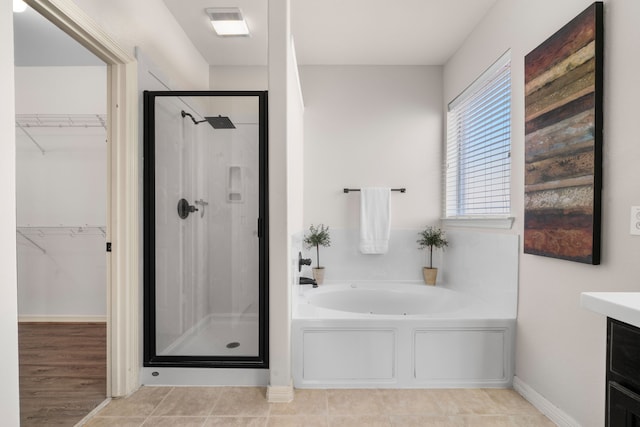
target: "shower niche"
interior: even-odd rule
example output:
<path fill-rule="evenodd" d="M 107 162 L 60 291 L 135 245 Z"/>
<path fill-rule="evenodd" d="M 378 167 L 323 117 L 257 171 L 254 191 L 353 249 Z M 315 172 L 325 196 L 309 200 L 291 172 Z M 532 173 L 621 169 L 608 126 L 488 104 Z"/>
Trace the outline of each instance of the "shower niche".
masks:
<path fill-rule="evenodd" d="M 268 368 L 268 272 L 267 91 L 144 91 L 144 367 Z"/>

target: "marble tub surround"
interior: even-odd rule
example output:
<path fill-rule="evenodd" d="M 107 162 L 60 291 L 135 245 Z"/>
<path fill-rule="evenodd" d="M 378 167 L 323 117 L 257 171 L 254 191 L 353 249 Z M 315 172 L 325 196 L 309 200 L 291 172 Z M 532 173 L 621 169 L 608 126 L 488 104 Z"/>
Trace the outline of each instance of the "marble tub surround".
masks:
<path fill-rule="evenodd" d="M 517 300 L 518 260 L 519 236 L 513 234 L 447 229 L 446 234 L 449 244 L 445 250 L 434 251 L 434 266 L 439 269 L 437 286 L 449 287 L 481 294 L 499 298 L 515 309 Z M 416 242 L 420 229 L 392 229 L 388 253 L 380 255 L 363 254 L 358 250 L 359 230 L 331 228 L 331 246 L 322 248 L 322 263 L 326 268 L 325 281 L 408 281 L 423 282 L 422 269 L 426 262 L 427 251 L 419 250 Z M 315 253 L 302 247 L 301 242 L 301 233 L 296 233 L 291 237 L 293 278 L 301 276 L 311 277 L 311 267 L 303 266 L 302 271 L 298 272 L 298 250 L 302 252 L 302 257 L 315 259 Z"/>
<path fill-rule="evenodd" d="M 425 254 L 417 248 L 416 242 L 418 230 L 405 230 L 391 229 L 387 254 L 362 254 L 359 249 L 359 241 L 360 237 L 358 229 L 343 229 L 331 227 L 331 246 L 322 248 L 322 263 L 326 270 L 325 281 L 348 280 L 400 280 L 415 281 L 422 280 L 422 266 L 424 262 Z M 306 258 L 311 258 L 315 261 L 315 251 L 303 249 L 301 254 Z M 311 277 L 310 267 L 303 267 L 301 275 Z M 438 264 L 439 260 L 434 253 L 434 264 Z"/>
<path fill-rule="evenodd" d="M 191 426 L 195 427 L 236 426 L 276 427 L 280 426 L 321 427 L 346 426 L 383 426 L 387 427 L 404 426 L 553 426 L 555 425 L 513 390 L 507 389 L 428 389 L 420 390 L 366 389 L 324 389 L 296 390 L 294 401 L 287 403 L 267 403 L 264 388 L 248 387 L 144 387 L 127 398 L 114 400 L 85 424 L 90 427 L 103 426 L 162 426 Z"/>
<path fill-rule="evenodd" d="M 443 257 L 439 275 L 445 287 L 481 298 L 500 308 L 500 312 L 508 317 L 517 318 L 518 288 L 518 269 L 519 235 L 490 232 L 475 232 L 456 230 L 446 230 L 449 244 Z"/>

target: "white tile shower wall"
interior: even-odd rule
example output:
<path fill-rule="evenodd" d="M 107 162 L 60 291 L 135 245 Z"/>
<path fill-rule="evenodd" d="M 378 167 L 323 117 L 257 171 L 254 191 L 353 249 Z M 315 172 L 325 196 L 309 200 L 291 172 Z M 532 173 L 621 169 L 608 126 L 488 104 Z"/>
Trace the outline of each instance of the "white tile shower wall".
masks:
<path fill-rule="evenodd" d="M 158 98 L 156 103 L 155 178 L 155 275 L 157 348 L 162 351 L 190 327 L 183 324 L 183 306 L 188 305 L 183 301 L 190 286 L 185 283 L 184 278 L 189 276 L 185 271 L 185 246 L 181 235 L 187 230 L 187 224 L 193 222 L 180 219 L 176 212 L 176 206 L 179 199 L 185 197 L 192 203 L 191 194 L 185 194 L 185 174 L 181 166 L 188 160 L 193 136 L 192 127 L 181 118 L 180 111 L 184 107 L 170 98 Z"/>
<path fill-rule="evenodd" d="M 204 188 L 201 196 L 209 203 L 205 210 L 205 219 L 210 223 L 209 240 L 209 260 L 212 291 L 209 295 L 211 312 L 217 315 L 258 313 L 258 296 L 259 254 L 256 242 L 259 193 L 257 103 L 255 99 L 248 100 L 225 97 L 220 100 L 211 100 L 207 115 L 215 115 L 219 112 L 227 113 L 236 125 L 236 129 L 216 130 L 208 126 L 203 128 L 203 155 L 199 167 L 203 170 Z"/>

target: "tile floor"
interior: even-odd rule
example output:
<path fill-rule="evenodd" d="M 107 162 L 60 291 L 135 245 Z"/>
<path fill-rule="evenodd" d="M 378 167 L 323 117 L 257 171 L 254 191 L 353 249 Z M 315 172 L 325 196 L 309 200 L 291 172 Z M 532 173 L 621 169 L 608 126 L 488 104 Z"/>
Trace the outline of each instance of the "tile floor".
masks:
<path fill-rule="evenodd" d="M 406 390 L 390 389 L 338 389 L 318 390 L 314 389 L 296 390 L 294 401 L 290 403 L 267 403 L 264 388 L 243 387 L 144 387 L 127 398 L 113 400 L 84 425 L 90 427 L 115 426 L 129 427 L 148 426 L 159 427 L 178 426 L 201 427 L 228 426 L 292 427 L 339 426 L 354 427 L 401 426 L 405 427 L 418 426 L 489 426 L 493 427 L 510 426 L 551 426 L 555 425 L 513 390 L 497 389 Z"/>

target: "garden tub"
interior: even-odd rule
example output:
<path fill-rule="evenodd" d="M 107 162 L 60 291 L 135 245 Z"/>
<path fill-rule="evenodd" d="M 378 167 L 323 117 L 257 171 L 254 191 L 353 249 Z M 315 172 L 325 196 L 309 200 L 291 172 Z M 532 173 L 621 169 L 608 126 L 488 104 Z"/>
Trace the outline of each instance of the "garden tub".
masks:
<path fill-rule="evenodd" d="M 316 288 L 301 286 L 294 290 L 293 305 L 292 338 L 294 385 L 299 388 L 321 388 L 334 387 L 357 388 L 439 388 L 462 387 L 511 387 L 513 374 L 515 319 L 489 300 L 447 288 L 408 282 L 354 282 L 323 284 Z"/>

